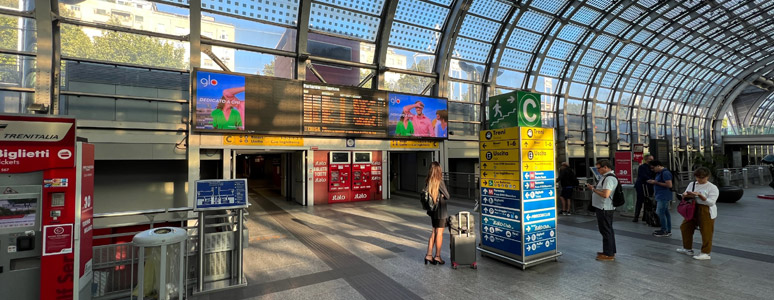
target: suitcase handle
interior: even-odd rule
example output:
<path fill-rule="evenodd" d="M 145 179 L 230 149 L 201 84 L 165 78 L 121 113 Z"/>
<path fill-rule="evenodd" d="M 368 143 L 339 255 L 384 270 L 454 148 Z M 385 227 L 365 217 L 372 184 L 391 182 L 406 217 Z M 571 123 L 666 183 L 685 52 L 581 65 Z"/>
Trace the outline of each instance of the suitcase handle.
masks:
<path fill-rule="evenodd" d="M 470 234 L 471 229 L 470 226 L 470 213 L 465 211 L 464 212 L 460 212 L 457 214 L 458 220 L 458 228 L 459 228 L 458 232 L 458 236 L 461 236 L 462 228 L 461 223 L 462 225 L 461 219 L 463 214 L 465 214 L 466 215 L 467 231 L 466 235 L 469 236 Z"/>

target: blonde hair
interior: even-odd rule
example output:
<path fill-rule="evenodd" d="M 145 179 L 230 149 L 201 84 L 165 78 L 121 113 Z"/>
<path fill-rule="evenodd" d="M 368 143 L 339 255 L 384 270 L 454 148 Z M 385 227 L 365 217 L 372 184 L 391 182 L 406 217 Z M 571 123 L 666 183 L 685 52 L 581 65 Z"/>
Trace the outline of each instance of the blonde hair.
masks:
<path fill-rule="evenodd" d="M 435 161 L 431 163 L 426 181 L 426 188 L 428 192 L 431 196 L 433 202 L 437 202 L 439 193 L 440 185 L 443 179 L 442 170 L 439 163 Z"/>

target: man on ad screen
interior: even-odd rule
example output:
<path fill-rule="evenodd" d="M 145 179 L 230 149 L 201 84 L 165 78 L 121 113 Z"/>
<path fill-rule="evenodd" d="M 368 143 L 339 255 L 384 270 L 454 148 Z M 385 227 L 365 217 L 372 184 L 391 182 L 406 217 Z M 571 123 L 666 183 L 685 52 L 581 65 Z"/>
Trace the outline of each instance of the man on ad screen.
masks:
<path fill-rule="evenodd" d="M 423 114 L 425 105 L 422 101 L 416 101 L 414 104 L 405 106 L 403 110 L 403 114 L 413 123 L 414 131 L 414 136 L 421 137 L 430 137 L 434 136 L 434 131 L 432 127 L 430 118 Z M 412 114 L 410 110 L 415 109 L 416 114 Z"/>
<path fill-rule="evenodd" d="M 394 136 L 446 138 L 448 135 L 448 117 L 447 104 L 445 99 L 412 95 L 396 94 L 391 93 L 389 97 L 389 108 L 390 134 Z"/>

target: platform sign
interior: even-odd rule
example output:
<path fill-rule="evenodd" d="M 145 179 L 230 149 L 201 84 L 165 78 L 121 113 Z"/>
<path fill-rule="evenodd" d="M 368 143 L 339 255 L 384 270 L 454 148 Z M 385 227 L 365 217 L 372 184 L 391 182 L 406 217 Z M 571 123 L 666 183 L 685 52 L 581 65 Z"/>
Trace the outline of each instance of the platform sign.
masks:
<path fill-rule="evenodd" d="M 518 140 L 520 132 L 518 127 L 508 128 L 496 129 L 480 131 L 480 142 L 503 140 Z"/>
<path fill-rule="evenodd" d="M 524 238 L 523 242 L 525 259 L 530 256 L 556 250 L 556 190 L 555 186 L 556 176 L 555 168 L 554 135 L 554 130 L 549 128 L 520 127 L 520 147 L 522 161 L 521 170 L 521 184 L 522 214 Z M 547 233 L 537 234 L 538 231 Z"/>
<path fill-rule="evenodd" d="M 247 208 L 247 179 L 226 179 L 224 180 L 202 180 L 196 181 L 196 197 L 194 211 L 215 210 L 224 209 Z"/>
<path fill-rule="evenodd" d="M 512 140 L 499 140 L 487 142 L 481 142 L 481 148 L 487 150 L 510 149 L 518 149 L 519 147 L 519 141 L 518 139 L 514 139 Z"/>
<path fill-rule="evenodd" d="M 480 162 L 487 162 L 508 161 L 512 162 L 515 161 L 519 161 L 519 157 L 520 153 L 518 148 L 514 149 L 506 150 L 508 149 L 500 150 L 490 150 L 480 151 Z"/>

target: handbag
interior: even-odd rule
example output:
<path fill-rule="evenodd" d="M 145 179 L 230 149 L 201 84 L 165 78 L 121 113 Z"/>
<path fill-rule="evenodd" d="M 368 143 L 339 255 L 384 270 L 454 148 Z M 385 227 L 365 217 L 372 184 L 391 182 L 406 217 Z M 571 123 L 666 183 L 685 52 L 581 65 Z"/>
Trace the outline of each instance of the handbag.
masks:
<path fill-rule="evenodd" d="M 422 204 L 422 208 L 427 211 L 430 212 L 435 211 L 437 207 L 437 201 L 433 201 L 432 196 L 427 190 L 425 187 L 420 194 L 420 203 Z"/>
<path fill-rule="evenodd" d="M 692 220 L 694 216 L 696 202 L 694 198 L 682 197 L 679 204 L 678 203 L 677 209 L 678 213 L 683 216 L 686 221 Z M 696 182 L 693 182 L 693 185 L 691 191 L 692 192 L 694 191 Z"/>

